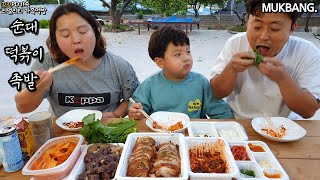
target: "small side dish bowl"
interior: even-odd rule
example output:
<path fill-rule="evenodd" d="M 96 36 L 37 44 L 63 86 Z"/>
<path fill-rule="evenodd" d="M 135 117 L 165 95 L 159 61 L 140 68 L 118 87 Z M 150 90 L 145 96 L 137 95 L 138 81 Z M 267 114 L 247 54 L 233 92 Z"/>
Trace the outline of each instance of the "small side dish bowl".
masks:
<path fill-rule="evenodd" d="M 83 127 L 70 128 L 66 125 L 63 123 L 68 123 L 72 122 L 77 123 L 82 122 L 82 119 L 89 114 L 91 114 L 95 113 L 95 120 L 101 120 L 102 116 L 102 112 L 100 111 L 94 110 L 77 109 L 69 111 L 60 117 L 56 120 L 56 124 L 61 128 L 68 131 L 78 132 Z"/>

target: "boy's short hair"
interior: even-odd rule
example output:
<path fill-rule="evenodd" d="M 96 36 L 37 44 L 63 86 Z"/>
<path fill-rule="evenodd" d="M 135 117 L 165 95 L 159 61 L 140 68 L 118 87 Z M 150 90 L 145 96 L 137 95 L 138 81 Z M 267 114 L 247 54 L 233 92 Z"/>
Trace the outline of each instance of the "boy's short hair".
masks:
<path fill-rule="evenodd" d="M 246 9 L 249 16 L 250 14 L 255 16 L 259 16 L 259 14 L 262 10 L 262 4 L 265 3 L 289 3 L 293 4 L 296 3 L 300 3 L 303 1 L 299 0 L 247 0 L 246 5 Z M 287 13 L 292 21 L 292 25 L 296 22 L 297 18 L 299 18 L 302 14 L 302 13 L 295 11 L 293 12 L 289 12 Z"/>
<path fill-rule="evenodd" d="M 184 31 L 176 29 L 170 26 L 165 26 L 159 30 L 156 31 L 151 35 L 148 48 L 149 55 L 152 60 L 153 60 L 157 57 L 163 58 L 169 44 L 172 43 L 176 46 L 181 45 L 181 46 L 186 45 L 190 45 L 190 42 L 188 37 Z"/>

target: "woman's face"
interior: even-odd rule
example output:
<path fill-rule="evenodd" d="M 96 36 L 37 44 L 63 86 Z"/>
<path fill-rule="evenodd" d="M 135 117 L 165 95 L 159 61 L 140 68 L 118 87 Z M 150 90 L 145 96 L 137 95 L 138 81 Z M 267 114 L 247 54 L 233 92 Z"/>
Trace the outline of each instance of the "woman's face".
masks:
<path fill-rule="evenodd" d="M 70 58 L 77 56 L 80 56 L 84 62 L 89 60 L 93 58 L 93 52 L 96 44 L 96 40 L 94 32 L 90 24 L 84 19 L 76 13 L 71 13 L 64 15 L 59 18 L 56 23 L 56 32 L 55 32 L 57 43 L 60 49 Z"/>

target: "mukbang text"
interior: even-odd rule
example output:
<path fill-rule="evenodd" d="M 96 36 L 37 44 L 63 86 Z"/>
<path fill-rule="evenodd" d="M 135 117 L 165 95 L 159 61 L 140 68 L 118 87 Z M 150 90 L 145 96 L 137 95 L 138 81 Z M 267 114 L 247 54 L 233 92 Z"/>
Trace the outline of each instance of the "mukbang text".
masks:
<path fill-rule="evenodd" d="M 317 6 L 313 3 L 309 2 L 311 3 L 262 3 L 262 12 L 265 13 L 288 13 L 292 12 L 307 13 L 317 13 L 318 11 Z"/>

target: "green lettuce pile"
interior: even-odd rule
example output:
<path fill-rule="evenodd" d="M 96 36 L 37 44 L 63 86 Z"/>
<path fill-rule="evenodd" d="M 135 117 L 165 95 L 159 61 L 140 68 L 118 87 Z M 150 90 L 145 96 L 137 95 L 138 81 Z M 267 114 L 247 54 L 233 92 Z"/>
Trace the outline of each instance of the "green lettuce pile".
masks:
<path fill-rule="evenodd" d="M 134 126 L 138 125 L 136 124 L 138 123 L 134 120 L 129 118 L 121 118 L 120 122 L 116 123 L 108 123 L 107 125 L 103 125 L 100 120 L 95 121 L 95 114 L 94 113 L 88 115 L 81 120 L 84 122 L 84 126 L 80 131 L 80 133 L 85 139 L 89 144 L 92 143 L 125 143 L 128 134 L 135 132 L 139 132 L 138 131 Z"/>

